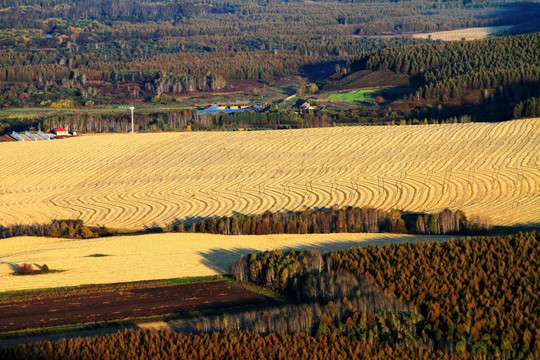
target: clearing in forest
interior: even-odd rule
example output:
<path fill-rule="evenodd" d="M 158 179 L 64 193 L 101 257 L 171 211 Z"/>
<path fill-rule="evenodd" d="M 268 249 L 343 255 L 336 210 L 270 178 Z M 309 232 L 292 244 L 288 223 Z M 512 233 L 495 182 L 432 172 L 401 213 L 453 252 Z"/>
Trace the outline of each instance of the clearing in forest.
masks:
<path fill-rule="evenodd" d="M 336 93 L 329 95 L 328 99 L 340 99 L 349 102 L 372 102 L 373 98 L 366 98 L 366 95 L 374 93 L 380 91 L 381 89 L 376 88 L 372 89 L 366 89 L 356 90 L 346 93 Z"/>
<path fill-rule="evenodd" d="M 384 210 L 396 208 L 408 211 L 436 212 L 446 208 L 463 210 L 468 216 L 481 216 L 495 225 L 540 224 L 540 118 L 496 123 L 479 123 L 439 125 L 314 128 L 310 129 L 238 132 L 191 132 L 88 135 L 64 140 L 0 143 L 1 170 L 0 175 L 0 225 L 48 223 L 53 219 L 82 219 L 86 224 L 131 229 L 165 225 L 180 219 L 239 214 L 260 214 L 267 210 L 274 212 L 333 206 L 370 206 Z"/>
<path fill-rule="evenodd" d="M 446 31 L 439 31 L 427 33 L 420 33 L 412 35 L 413 38 L 429 39 L 436 40 L 448 41 L 473 40 L 477 40 L 484 39 L 497 33 L 505 31 L 513 26 L 495 26 L 493 27 L 485 27 L 469 28 Z"/>

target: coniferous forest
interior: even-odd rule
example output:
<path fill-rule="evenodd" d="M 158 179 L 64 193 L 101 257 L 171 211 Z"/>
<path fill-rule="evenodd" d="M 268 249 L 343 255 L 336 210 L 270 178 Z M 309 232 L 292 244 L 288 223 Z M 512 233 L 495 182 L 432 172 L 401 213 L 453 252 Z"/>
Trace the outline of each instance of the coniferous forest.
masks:
<path fill-rule="evenodd" d="M 327 292 L 328 286 L 321 286 L 325 281 L 339 289 L 339 281 L 323 274 L 341 273 L 367 277 L 386 293 L 415 307 L 417 312 L 423 316 L 425 322 L 422 334 L 436 348 L 491 357 L 522 358 L 537 357 L 539 352 L 537 299 L 538 279 L 538 241 L 536 232 L 506 237 L 479 237 L 441 243 L 421 243 L 365 247 L 322 254 L 310 252 L 287 252 L 277 251 L 250 255 L 237 263 L 231 271 L 236 278 L 249 280 L 299 298 L 312 297 L 319 292 L 319 297 Z M 358 284 L 358 280 L 345 280 L 346 285 Z"/>
<path fill-rule="evenodd" d="M 93 338 L 45 342 L 0 349 L 0 357 L 13 359 L 58 357 L 68 359 L 107 357 L 114 360 L 128 357 L 165 358 L 328 358 L 473 359 L 527 359 L 538 358 L 540 350 L 538 335 L 538 272 L 539 246 L 536 232 L 504 237 L 478 237 L 439 243 L 420 243 L 365 247 L 326 253 L 314 251 L 273 251 L 250 255 L 237 261 L 231 268 L 231 273 L 237 280 L 253 282 L 285 294 L 299 302 L 265 311 L 254 311 L 200 319 L 195 333 L 188 335 L 167 331 L 132 330 Z"/>

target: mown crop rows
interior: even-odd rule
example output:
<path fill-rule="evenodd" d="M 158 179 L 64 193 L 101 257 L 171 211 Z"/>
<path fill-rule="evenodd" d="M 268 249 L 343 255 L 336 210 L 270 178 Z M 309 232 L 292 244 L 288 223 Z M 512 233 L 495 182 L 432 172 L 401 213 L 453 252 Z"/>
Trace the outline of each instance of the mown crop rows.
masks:
<path fill-rule="evenodd" d="M 138 228 L 171 223 L 176 219 L 228 215 L 235 213 L 260 214 L 266 211 L 300 210 L 305 207 L 356 206 L 368 205 L 382 209 L 398 208 L 407 211 L 439 211 L 447 207 L 462 210 L 468 215 L 489 218 L 493 224 L 537 223 L 540 219 L 538 208 L 540 191 L 540 120 L 520 120 L 495 124 L 466 124 L 394 127 L 327 128 L 258 132 L 172 133 L 97 135 L 64 140 L 1 144 L 0 148 L 3 170 L 0 176 L 0 224 L 31 223 L 49 223 L 51 219 L 80 218 L 87 224 L 121 228 Z"/>

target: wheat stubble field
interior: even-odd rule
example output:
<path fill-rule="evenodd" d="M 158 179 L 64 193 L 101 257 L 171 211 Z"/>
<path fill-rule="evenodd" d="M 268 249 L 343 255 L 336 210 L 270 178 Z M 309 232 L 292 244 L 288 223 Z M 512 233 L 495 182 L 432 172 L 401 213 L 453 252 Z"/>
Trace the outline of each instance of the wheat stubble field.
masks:
<path fill-rule="evenodd" d="M 421 33 L 412 35 L 413 38 L 430 39 L 434 40 L 451 41 L 459 41 L 463 39 L 468 40 L 478 40 L 487 38 L 495 33 L 504 31 L 509 29 L 513 26 L 494 26 L 492 27 L 483 27 L 469 28 L 445 31 L 439 31 L 427 33 Z"/>
<path fill-rule="evenodd" d="M 176 277 L 193 277 L 228 273 L 231 264 L 243 254 L 267 250 L 291 248 L 302 249 L 309 248 L 323 251 L 349 248 L 355 246 L 421 241 L 441 241 L 450 239 L 450 236 L 417 236 L 397 234 L 352 234 L 348 233 L 296 235 L 285 234 L 275 235 L 245 235 L 241 236 L 183 233 L 170 233 L 132 236 L 121 236 L 81 240 L 34 237 L 17 237 L 0 240 L 0 292 L 4 291 L 121 282 L 162 279 Z M 14 266 L 23 262 L 40 265 L 47 264 L 51 269 L 66 270 L 62 272 L 30 276 L 13 276 Z M 88 257 L 93 254 L 109 255 L 102 257 Z"/>
<path fill-rule="evenodd" d="M 80 218 L 87 224 L 129 229 L 170 223 L 176 219 L 236 214 L 259 214 L 265 211 L 301 210 L 305 207 L 354 206 L 368 205 L 383 209 L 396 208 L 408 211 L 439 211 L 445 208 L 462 209 L 467 214 L 482 217 L 497 225 L 531 224 L 540 222 L 540 119 L 495 123 L 479 123 L 446 125 L 324 128 L 279 131 L 122 134 L 93 135 L 64 140 L 0 143 L 2 170 L 0 174 L 0 224 L 46 223 L 53 219 Z"/>

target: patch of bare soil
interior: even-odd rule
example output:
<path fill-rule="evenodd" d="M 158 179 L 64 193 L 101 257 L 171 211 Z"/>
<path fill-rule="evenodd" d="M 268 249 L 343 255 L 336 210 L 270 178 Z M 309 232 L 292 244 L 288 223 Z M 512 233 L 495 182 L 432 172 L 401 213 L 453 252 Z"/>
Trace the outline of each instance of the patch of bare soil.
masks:
<path fill-rule="evenodd" d="M 12 137 L 7 134 L 0 136 L 0 142 L 9 142 L 16 141 L 16 140 L 12 138 Z"/>
<path fill-rule="evenodd" d="M 272 303 L 272 299 L 250 292 L 239 286 L 233 285 L 223 281 L 208 282 L 123 291 L 63 297 L 49 297 L 22 302 L 6 303 L 0 304 L 0 332 L 12 331 L 97 322 L 188 312 L 219 309 L 257 304 Z"/>

